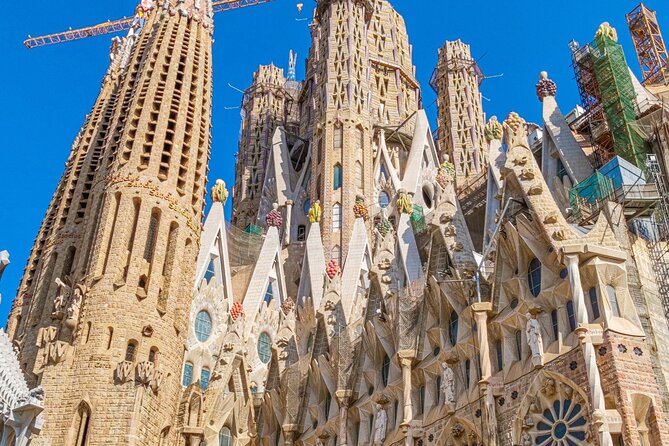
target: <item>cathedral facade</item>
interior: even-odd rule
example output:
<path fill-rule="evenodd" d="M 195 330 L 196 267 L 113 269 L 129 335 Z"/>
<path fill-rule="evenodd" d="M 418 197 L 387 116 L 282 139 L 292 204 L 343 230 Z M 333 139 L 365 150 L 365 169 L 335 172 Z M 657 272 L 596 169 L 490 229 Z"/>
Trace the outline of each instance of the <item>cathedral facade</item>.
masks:
<path fill-rule="evenodd" d="M 544 122 L 532 125 L 512 111 L 502 122 L 493 116 L 486 123 L 478 87 L 482 75 L 464 42 L 448 42 L 440 52 L 435 82 L 439 106 L 439 131 L 434 133 L 423 107 L 404 20 L 387 0 L 318 0 L 314 11 L 305 81 L 294 80 L 294 55 L 287 78 L 278 67 L 261 65 L 244 97 L 231 226 L 225 221 L 226 185 L 219 179 L 210 189 L 211 208 L 204 214 L 210 144 L 212 1 L 172 0 L 148 5 L 127 37 L 115 40 L 101 92 L 76 141 L 35 243 L 8 322 L 7 335 L 0 333 L 0 357 L 9 358 L 1 368 L 24 372 L 11 392 L 1 390 L 0 444 L 69 446 L 392 445 L 422 446 L 669 445 L 669 330 L 652 247 L 642 231 L 654 222 L 651 211 L 634 210 L 611 194 L 586 218 L 578 217 L 572 186 L 588 181 L 597 169 L 556 102 L 557 85 L 543 72 L 536 88 Z M 481 218 L 469 218 L 461 190 L 482 179 Z M 18 433 L 12 421 L 31 403 L 34 407 L 28 428 Z M 639 96 L 658 98 L 639 85 Z"/>

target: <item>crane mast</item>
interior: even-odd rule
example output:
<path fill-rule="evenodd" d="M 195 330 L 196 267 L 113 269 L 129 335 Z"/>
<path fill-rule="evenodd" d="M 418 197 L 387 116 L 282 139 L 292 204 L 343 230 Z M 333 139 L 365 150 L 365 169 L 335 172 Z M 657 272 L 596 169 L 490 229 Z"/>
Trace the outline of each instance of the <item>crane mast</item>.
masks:
<path fill-rule="evenodd" d="M 112 20 L 92 26 L 76 29 L 72 29 L 62 32 L 35 37 L 30 36 L 24 41 L 24 45 L 29 49 L 68 42 L 85 38 L 117 33 L 127 31 L 131 29 L 136 19 L 136 17 L 125 17 L 116 20 Z M 214 13 L 225 12 L 230 10 L 259 5 L 269 2 L 273 0 L 215 0 L 212 5 Z M 138 7 L 138 11 L 140 11 L 145 0 Z"/>

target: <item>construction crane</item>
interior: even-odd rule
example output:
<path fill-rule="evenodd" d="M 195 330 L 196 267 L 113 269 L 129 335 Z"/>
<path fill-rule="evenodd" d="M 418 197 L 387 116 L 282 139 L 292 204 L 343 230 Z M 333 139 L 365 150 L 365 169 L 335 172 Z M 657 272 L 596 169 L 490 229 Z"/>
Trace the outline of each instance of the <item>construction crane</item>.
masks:
<path fill-rule="evenodd" d="M 127 31 L 131 28 L 135 18 L 133 17 L 125 17 L 120 19 L 109 21 L 93 26 L 46 35 L 38 37 L 29 37 L 24 41 L 24 45 L 29 49 L 78 40 L 91 37 L 116 33 Z M 222 12 L 267 3 L 273 0 L 213 0 L 213 9 L 214 13 Z"/>

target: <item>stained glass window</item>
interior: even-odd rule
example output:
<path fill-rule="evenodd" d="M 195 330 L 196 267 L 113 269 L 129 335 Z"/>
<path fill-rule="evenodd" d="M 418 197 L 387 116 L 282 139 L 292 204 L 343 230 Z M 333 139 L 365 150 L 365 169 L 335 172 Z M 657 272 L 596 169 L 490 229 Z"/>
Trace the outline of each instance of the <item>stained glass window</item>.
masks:
<path fill-rule="evenodd" d="M 195 331 L 197 339 L 201 342 L 206 342 L 209 338 L 211 333 L 212 323 L 210 315 L 207 311 L 201 311 L 196 315 L 195 326 Z"/>
<path fill-rule="evenodd" d="M 271 339 L 267 333 L 264 332 L 259 335 L 257 348 L 259 357 L 261 361 L 265 364 L 269 363 L 271 359 Z"/>

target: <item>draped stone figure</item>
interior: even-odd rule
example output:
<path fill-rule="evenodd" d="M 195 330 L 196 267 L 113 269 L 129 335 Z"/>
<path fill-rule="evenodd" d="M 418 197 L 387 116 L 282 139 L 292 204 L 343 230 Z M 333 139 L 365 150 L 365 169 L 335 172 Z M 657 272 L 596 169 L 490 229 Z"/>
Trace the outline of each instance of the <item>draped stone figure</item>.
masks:
<path fill-rule="evenodd" d="M 387 425 L 387 414 L 385 410 L 380 404 L 377 404 L 377 410 L 376 419 L 374 425 L 374 444 L 382 444 L 385 439 L 386 435 Z"/>
<path fill-rule="evenodd" d="M 539 365 L 543 364 L 543 344 L 540 323 L 529 314 L 525 316 L 528 318 L 526 328 L 527 342 L 531 350 L 533 362 L 535 365 Z"/>
<path fill-rule="evenodd" d="M 444 395 L 444 404 L 450 404 L 455 403 L 455 378 L 454 373 L 450 366 L 446 362 L 442 362 L 442 367 L 443 370 L 442 375 L 441 390 Z"/>

